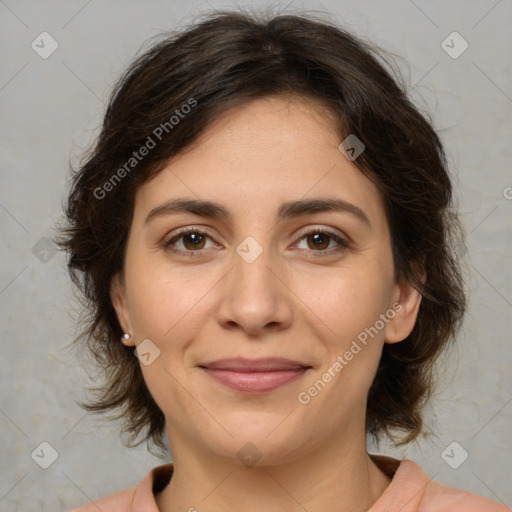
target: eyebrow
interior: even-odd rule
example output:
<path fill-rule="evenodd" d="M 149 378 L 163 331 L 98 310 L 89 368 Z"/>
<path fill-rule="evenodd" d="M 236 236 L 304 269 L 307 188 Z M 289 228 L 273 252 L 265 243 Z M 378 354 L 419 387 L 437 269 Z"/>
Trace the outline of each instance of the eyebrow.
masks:
<path fill-rule="evenodd" d="M 343 212 L 351 214 L 370 227 L 372 226 L 369 218 L 363 210 L 357 206 L 347 201 L 336 198 L 323 198 L 321 199 L 310 199 L 285 202 L 280 206 L 277 216 L 278 220 L 282 220 L 297 217 L 304 215 L 325 212 Z M 215 202 L 202 200 L 181 198 L 177 198 L 168 201 L 152 209 L 146 217 L 144 224 L 146 224 L 154 218 L 173 214 L 184 213 L 191 213 L 203 217 L 228 221 L 232 221 L 232 215 L 226 208 Z"/>

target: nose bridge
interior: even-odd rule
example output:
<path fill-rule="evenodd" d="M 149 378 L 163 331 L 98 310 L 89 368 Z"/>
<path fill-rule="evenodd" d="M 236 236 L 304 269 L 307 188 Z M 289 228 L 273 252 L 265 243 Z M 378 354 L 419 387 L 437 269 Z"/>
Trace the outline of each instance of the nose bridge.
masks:
<path fill-rule="evenodd" d="M 265 247 L 253 237 L 247 237 L 235 248 L 232 261 L 233 265 L 224 289 L 221 306 L 219 310 L 219 321 L 225 326 L 232 326 L 236 324 L 245 330 L 254 334 L 266 326 L 282 327 L 287 326 L 291 319 L 291 305 L 286 292 L 286 288 L 279 278 L 275 276 L 276 271 L 274 267 L 280 266 L 273 256 L 273 252 L 269 247 Z"/>
<path fill-rule="evenodd" d="M 259 294 L 259 300 L 273 300 L 276 292 L 275 287 L 275 277 L 269 269 L 277 263 L 273 262 L 272 251 L 267 243 L 265 247 L 252 236 L 247 236 L 236 248 L 233 257 L 233 271 L 232 282 L 233 290 L 239 299 L 251 299 L 244 294 Z"/>

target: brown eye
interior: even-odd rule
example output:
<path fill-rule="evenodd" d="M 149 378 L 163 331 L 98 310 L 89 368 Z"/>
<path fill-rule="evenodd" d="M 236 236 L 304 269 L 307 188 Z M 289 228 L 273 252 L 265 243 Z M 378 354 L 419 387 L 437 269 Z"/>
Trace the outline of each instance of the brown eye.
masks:
<path fill-rule="evenodd" d="M 314 249 L 325 250 L 329 245 L 330 240 L 331 236 L 325 233 L 314 233 L 306 236 L 308 241 L 308 248 Z"/>
<path fill-rule="evenodd" d="M 186 249 L 192 250 L 203 249 L 205 242 L 205 237 L 203 234 L 195 232 L 192 232 L 181 235 L 183 239 L 183 244 Z"/>
<path fill-rule="evenodd" d="M 164 249 L 173 253 L 178 253 L 187 256 L 195 256 L 200 254 L 202 250 L 205 250 L 209 247 L 206 247 L 207 241 L 212 239 L 206 232 L 196 228 L 192 228 L 180 232 L 166 241 L 164 241 L 162 245 Z"/>
<path fill-rule="evenodd" d="M 323 229 L 316 229 L 316 230 L 306 233 L 300 238 L 298 249 L 309 251 L 316 256 L 320 256 L 337 253 L 351 248 L 350 242 L 336 233 Z M 300 245 L 304 239 L 306 247 L 300 247 L 300 246 Z"/>

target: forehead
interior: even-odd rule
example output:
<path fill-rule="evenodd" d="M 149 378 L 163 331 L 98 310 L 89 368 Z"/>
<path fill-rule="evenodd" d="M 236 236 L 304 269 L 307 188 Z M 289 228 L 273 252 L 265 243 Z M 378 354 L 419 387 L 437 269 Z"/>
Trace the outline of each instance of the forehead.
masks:
<path fill-rule="evenodd" d="M 377 226 L 384 212 L 383 199 L 377 188 L 354 163 L 348 160 L 338 149 L 342 136 L 333 115 L 320 103 L 297 97 L 271 97 L 255 100 L 232 108 L 222 113 L 191 146 L 170 160 L 162 171 L 139 188 L 136 199 L 136 213 L 147 213 L 158 204 L 173 198 L 184 197 L 210 200 L 227 205 L 227 209 L 250 212 L 255 215 L 265 212 L 277 215 L 280 206 L 285 202 L 326 196 L 349 201 L 364 210 Z"/>

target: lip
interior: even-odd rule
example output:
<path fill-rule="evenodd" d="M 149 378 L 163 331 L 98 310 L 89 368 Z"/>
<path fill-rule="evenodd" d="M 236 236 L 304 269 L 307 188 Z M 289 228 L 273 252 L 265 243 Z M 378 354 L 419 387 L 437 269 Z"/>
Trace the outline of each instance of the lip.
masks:
<path fill-rule="evenodd" d="M 303 376 L 311 367 L 300 362 L 282 358 L 273 358 L 255 359 L 236 358 L 232 359 L 223 359 L 198 365 L 211 377 L 229 388 L 246 393 L 259 393 L 271 391 Z"/>
<path fill-rule="evenodd" d="M 199 364 L 199 366 L 215 370 L 228 370 L 238 372 L 266 372 L 284 370 L 294 370 L 304 368 L 310 368 L 311 366 L 297 361 L 284 358 L 266 358 L 250 359 L 241 357 L 239 358 L 227 358 Z"/>

